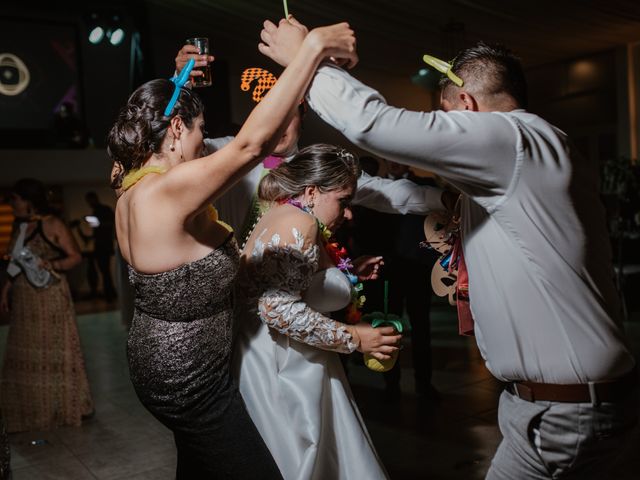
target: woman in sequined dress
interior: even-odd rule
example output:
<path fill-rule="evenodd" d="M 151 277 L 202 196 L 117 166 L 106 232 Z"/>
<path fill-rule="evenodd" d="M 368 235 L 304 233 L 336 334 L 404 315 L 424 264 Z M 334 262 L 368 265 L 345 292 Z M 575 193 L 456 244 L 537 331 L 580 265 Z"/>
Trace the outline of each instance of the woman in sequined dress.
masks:
<path fill-rule="evenodd" d="M 128 341 L 128 354 L 131 378 L 140 400 L 161 422 L 173 431 L 178 452 L 177 479 L 243 478 L 280 478 L 280 473 L 248 415 L 229 370 L 231 344 L 232 290 L 238 263 L 238 249 L 228 228 L 216 219 L 210 203 L 273 149 L 304 93 L 319 63 L 327 57 L 345 58 L 351 65 L 356 63 L 353 32 L 344 24 L 315 29 L 306 38 L 299 54 L 269 93 L 253 111 L 234 140 L 216 153 L 202 158 L 204 122 L 201 101 L 187 89 L 181 88 L 174 107 L 167 107 L 174 92 L 174 84 L 166 80 L 154 80 L 140 87 L 130 98 L 109 135 L 109 152 L 115 164 L 114 187 L 122 191 L 116 206 L 116 227 L 120 251 L 130 267 L 130 278 L 135 290 L 135 311 Z"/>

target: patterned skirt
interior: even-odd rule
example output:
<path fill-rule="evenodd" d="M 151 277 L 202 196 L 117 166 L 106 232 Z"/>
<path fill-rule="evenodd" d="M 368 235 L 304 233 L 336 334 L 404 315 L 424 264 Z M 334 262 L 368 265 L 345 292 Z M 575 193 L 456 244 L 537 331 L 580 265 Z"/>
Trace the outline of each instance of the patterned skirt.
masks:
<path fill-rule="evenodd" d="M 7 341 L 0 391 L 0 405 L 4 418 L 6 429 L 9 433 L 22 431 L 45 430 L 65 425 L 80 426 L 82 417 L 93 412 L 93 404 L 80 345 L 73 304 L 68 285 L 65 279 L 44 289 L 36 289 L 27 282 L 23 275 L 18 275 L 12 289 L 11 321 Z"/>

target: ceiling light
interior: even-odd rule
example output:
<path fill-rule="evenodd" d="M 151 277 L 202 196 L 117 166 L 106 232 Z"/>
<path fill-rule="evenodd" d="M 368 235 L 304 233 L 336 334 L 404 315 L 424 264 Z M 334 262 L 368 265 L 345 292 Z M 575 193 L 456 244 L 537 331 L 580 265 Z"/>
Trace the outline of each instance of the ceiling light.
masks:
<path fill-rule="evenodd" d="M 98 26 L 95 26 L 91 31 L 89 35 L 89 41 L 93 44 L 97 44 L 103 40 L 105 33 L 102 27 Z"/>
<path fill-rule="evenodd" d="M 123 29 L 121 28 L 116 28 L 111 34 L 109 40 L 112 45 L 116 46 L 122 43 L 123 39 L 124 39 L 125 33 Z"/>

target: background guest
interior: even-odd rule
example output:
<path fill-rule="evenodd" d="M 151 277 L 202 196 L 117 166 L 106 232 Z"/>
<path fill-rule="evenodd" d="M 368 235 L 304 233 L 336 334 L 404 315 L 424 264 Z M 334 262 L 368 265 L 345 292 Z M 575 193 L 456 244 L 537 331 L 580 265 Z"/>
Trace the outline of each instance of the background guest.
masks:
<path fill-rule="evenodd" d="M 92 209 L 92 218 L 85 218 L 93 230 L 91 236 L 86 235 L 78 228 L 77 230 L 85 242 L 93 241 L 92 249 L 88 255 L 87 280 L 89 284 L 91 298 L 98 297 L 98 270 L 102 281 L 104 298 L 109 302 L 114 301 L 117 295 L 113 282 L 111 270 L 111 259 L 114 254 L 114 242 L 115 236 L 114 223 L 115 217 L 113 209 L 101 203 L 97 195 L 93 190 L 84 195 L 86 201 Z M 79 222 L 75 222 L 74 226 L 79 227 Z"/>
<path fill-rule="evenodd" d="M 75 318 L 74 307 L 65 273 L 80 263 L 81 255 L 70 231 L 60 219 L 49 214 L 46 189 L 41 182 L 31 179 L 21 179 L 14 186 L 10 197 L 15 219 L 10 252 L 20 236 L 25 246 L 38 258 L 39 266 L 51 272 L 52 281 L 44 286 L 35 286 L 23 269 L 17 269 L 15 257 L 11 262 L 13 278 L 3 284 L 0 307 L 4 311 L 10 311 L 10 323 L 0 389 L 0 402 L 8 432 L 45 430 L 64 425 L 80 426 L 82 417 L 93 413 L 93 403 L 85 370 Z"/>

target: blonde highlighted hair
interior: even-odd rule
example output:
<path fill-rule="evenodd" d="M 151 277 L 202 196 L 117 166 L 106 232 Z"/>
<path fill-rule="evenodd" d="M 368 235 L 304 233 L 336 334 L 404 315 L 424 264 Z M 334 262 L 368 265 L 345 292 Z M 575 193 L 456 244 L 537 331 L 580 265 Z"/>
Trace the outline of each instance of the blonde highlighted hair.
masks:
<path fill-rule="evenodd" d="M 354 155 L 340 147 L 324 144 L 315 144 L 301 149 L 289 162 L 284 162 L 278 167 L 270 171 L 261 181 L 258 188 L 258 195 L 261 200 L 268 201 L 278 201 L 297 197 L 303 194 L 306 187 L 315 186 L 322 192 L 338 190 L 349 187 L 355 188 L 360 172 L 359 164 Z"/>

